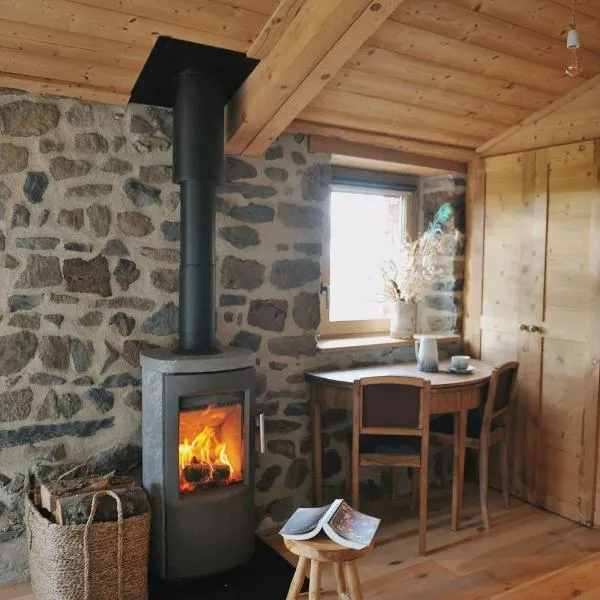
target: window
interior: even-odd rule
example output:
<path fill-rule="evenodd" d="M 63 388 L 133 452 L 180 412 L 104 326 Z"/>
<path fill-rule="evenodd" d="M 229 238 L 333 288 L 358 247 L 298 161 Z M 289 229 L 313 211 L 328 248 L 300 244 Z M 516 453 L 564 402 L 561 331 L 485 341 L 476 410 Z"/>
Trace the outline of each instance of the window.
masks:
<path fill-rule="evenodd" d="M 390 248 L 412 233 L 413 203 L 413 193 L 395 189 L 385 189 L 360 185 L 336 185 L 332 186 L 330 198 L 330 215 L 328 233 L 328 251 L 324 268 L 322 315 L 320 335 L 324 337 L 366 334 L 382 334 L 389 331 L 388 308 L 382 297 L 383 285 L 381 274 L 381 265 L 390 255 Z"/>

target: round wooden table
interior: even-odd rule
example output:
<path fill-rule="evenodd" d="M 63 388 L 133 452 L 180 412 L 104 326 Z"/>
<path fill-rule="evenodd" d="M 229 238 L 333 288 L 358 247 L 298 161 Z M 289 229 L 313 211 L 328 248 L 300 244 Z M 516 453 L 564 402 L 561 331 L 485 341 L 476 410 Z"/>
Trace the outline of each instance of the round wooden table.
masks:
<path fill-rule="evenodd" d="M 322 505 L 322 446 L 321 409 L 325 407 L 352 410 L 352 391 L 356 380 L 366 377 L 377 376 L 394 376 L 417 377 L 431 381 L 431 395 L 430 414 L 454 414 L 454 450 L 452 508 L 452 529 L 456 531 L 459 527 L 463 492 L 467 414 L 470 409 L 477 408 L 482 402 L 487 385 L 494 367 L 481 361 L 470 360 L 474 372 L 466 374 L 456 374 L 447 372 L 448 362 L 441 362 L 439 371 L 435 373 L 425 373 L 417 370 L 417 363 L 402 363 L 362 368 L 316 372 L 307 372 L 305 378 L 311 385 L 311 406 L 313 439 L 315 506 Z"/>

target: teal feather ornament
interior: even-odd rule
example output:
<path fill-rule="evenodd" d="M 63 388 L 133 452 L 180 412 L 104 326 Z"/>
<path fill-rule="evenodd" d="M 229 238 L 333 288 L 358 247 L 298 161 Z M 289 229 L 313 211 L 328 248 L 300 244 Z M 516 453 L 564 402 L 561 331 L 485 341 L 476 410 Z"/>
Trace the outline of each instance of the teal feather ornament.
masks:
<path fill-rule="evenodd" d="M 452 207 L 450 203 L 446 202 L 440 206 L 435 214 L 433 219 L 428 228 L 428 232 L 438 234 L 443 232 L 443 226 L 452 216 L 454 212 Z"/>

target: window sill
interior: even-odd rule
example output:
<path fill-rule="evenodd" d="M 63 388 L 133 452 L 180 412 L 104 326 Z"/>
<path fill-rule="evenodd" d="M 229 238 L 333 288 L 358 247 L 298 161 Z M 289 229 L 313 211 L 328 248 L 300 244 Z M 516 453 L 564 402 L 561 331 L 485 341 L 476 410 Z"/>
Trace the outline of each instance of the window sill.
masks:
<path fill-rule="evenodd" d="M 320 353 L 327 353 L 340 352 L 373 348 L 383 348 L 414 347 L 414 340 L 402 340 L 383 335 L 346 337 L 317 339 L 317 347 Z M 460 335 L 438 335 L 437 340 L 439 345 L 446 345 L 455 343 L 459 343 L 463 340 Z"/>

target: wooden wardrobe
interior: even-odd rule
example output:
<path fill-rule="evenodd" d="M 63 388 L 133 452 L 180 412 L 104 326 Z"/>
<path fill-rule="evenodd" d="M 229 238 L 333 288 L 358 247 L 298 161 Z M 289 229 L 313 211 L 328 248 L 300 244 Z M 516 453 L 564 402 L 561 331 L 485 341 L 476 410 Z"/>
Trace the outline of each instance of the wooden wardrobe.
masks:
<path fill-rule="evenodd" d="M 468 188 L 468 232 L 467 285 L 465 293 L 465 341 L 472 354 L 493 364 L 516 359 L 520 364 L 517 400 L 511 417 L 512 485 L 514 495 L 580 523 L 600 525 L 600 495 L 597 490 L 600 354 L 600 141 L 591 141 L 477 160 L 471 167 Z"/>

